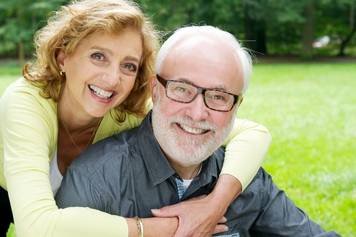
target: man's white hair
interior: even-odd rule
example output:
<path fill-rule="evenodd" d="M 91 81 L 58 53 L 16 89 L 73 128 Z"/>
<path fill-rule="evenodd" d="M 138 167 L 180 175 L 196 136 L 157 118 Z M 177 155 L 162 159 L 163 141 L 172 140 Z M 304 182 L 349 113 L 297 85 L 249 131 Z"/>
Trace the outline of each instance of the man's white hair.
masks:
<path fill-rule="evenodd" d="M 186 26 L 178 29 L 164 42 L 160 49 L 158 53 L 155 67 L 158 74 L 160 74 L 164 61 L 174 46 L 179 43 L 185 40 L 188 40 L 192 37 L 197 36 L 202 37 L 200 36 L 212 37 L 216 37 L 221 40 L 227 44 L 229 44 L 235 53 L 236 62 L 240 62 L 242 67 L 243 85 L 242 94 L 246 91 L 252 71 L 252 61 L 250 56 L 246 49 L 242 47 L 236 38 L 230 33 L 222 30 L 216 27 L 210 26 Z"/>

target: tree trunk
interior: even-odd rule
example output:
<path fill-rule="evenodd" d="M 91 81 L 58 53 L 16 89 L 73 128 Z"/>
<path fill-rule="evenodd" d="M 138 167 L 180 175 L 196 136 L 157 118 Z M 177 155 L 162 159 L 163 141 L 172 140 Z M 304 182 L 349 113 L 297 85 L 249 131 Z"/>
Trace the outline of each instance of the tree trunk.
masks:
<path fill-rule="evenodd" d="M 243 8 L 244 16 L 244 29 L 245 41 L 246 41 L 245 45 L 250 49 L 254 49 L 255 43 L 255 38 L 253 33 L 254 31 L 253 27 L 254 25 L 253 19 L 250 16 L 248 12 L 248 5 L 244 2 Z"/>
<path fill-rule="evenodd" d="M 351 3 L 350 12 L 350 26 L 351 30 L 350 32 L 341 42 L 338 54 L 337 56 L 345 56 L 345 50 L 347 46 L 351 41 L 356 32 L 356 20 L 355 7 L 354 2 Z"/>
<path fill-rule="evenodd" d="M 307 58 L 312 58 L 313 56 L 313 46 L 312 46 L 314 38 L 314 32 L 315 26 L 314 28 L 315 22 L 315 8 L 314 1 L 308 1 L 307 5 L 305 7 L 305 22 L 303 31 L 302 42 L 303 46 L 302 51 L 302 57 Z"/>
<path fill-rule="evenodd" d="M 268 54 L 267 47 L 266 27 L 266 24 L 264 20 L 257 22 L 256 33 L 256 51 L 263 54 L 263 55 L 267 55 Z"/>
<path fill-rule="evenodd" d="M 244 3 L 244 31 L 246 43 L 247 48 L 254 50 L 256 52 L 265 56 L 268 52 L 267 47 L 266 26 L 266 24 L 265 19 L 260 19 L 258 20 L 251 18 L 248 11 L 250 10 L 248 4 Z"/>
<path fill-rule="evenodd" d="M 21 40 L 18 44 L 18 61 L 20 66 L 22 67 L 24 65 L 25 61 L 25 54 L 24 45 L 22 41 Z"/>

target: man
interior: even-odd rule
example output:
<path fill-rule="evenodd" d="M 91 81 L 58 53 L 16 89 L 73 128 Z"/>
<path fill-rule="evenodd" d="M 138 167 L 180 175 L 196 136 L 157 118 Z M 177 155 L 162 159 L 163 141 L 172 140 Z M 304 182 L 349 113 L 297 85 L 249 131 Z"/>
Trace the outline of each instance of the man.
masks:
<path fill-rule="evenodd" d="M 87 206 L 113 214 L 129 217 L 152 217 L 151 210 L 210 193 L 215 184 L 224 160 L 224 151 L 219 147 L 230 132 L 236 111 L 242 100 L 242 95 L 246 88 L 250 62 L 249 57 L 231 34 L 210 26 L 186 27 L 178 30 L 164 43 L 159 54 L 156 67 L 158 73 L 153 83 L 153 110 L 145 119 L 140 127 L 105 140 L 93 146 L 69 167 L 57 196 L 58 205 L 62 207 L 73 206 Z M 224 235 L 229 236 L 240 236 L 245 233 L 260 236 L 337 236 L 333 233 L 326 233 L 291 202 L 273 183 L 270 176 L 261 168 L 250 185 L 230 206 L 225 215 L 229 229 Z"/>

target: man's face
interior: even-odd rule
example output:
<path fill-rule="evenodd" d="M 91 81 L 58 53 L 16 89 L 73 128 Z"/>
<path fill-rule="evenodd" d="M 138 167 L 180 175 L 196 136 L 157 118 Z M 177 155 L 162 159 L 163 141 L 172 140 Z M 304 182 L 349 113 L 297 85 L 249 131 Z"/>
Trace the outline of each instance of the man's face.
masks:
<path fill-rule="evenodd" d="M 152 120 L 155 136 L 166 155 L 169 160 L 177 163 L 181 166 L 186 167 L 200 163 L 213 153 L 222 143 L 230 131 L 233 124 L 236 105 L 230 112 L 220 112 L 209 109 L 204 103 L 203 95 L 199 94 L 191 103 L 182 103 L 174 101 L 167 97 L 164 86 L 156 80 L 153 87 L 153 103 L 154 101 Z M 168 80 L 186 81 L 200 87 L 223 90 L 227 92 L 239 95 L 243 87 L 242 75 L 241 70 L 230 48 L 209 40 L 198 38 L 181 43 L 175 46 L 164 61 L 160 75 Z"/>

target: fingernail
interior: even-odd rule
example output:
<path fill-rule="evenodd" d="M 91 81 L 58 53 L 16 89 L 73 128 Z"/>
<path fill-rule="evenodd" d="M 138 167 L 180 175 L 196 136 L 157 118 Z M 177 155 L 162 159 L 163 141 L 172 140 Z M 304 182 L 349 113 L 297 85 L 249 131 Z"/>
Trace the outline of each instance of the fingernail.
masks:
<path fill-rule="evenodd" d="M 159 212 L 159 209 L 151 209 L 151 212 L 157 212 L 155 213 Z"/>

